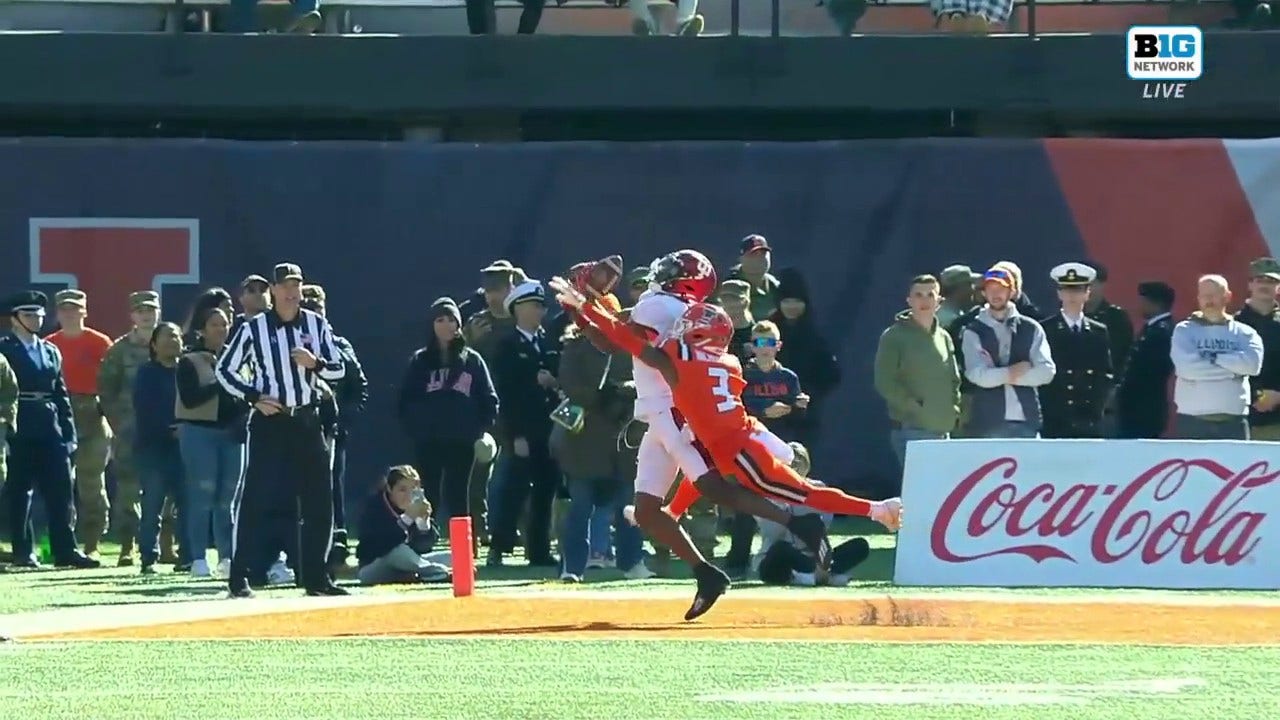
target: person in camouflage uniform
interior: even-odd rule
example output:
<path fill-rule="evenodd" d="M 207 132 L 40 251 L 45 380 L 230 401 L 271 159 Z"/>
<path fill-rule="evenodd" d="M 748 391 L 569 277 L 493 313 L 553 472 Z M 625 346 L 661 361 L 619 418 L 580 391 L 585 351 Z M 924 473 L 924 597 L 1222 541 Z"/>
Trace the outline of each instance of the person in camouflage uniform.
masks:
<path fill-rule="evenodd" d="M 0 354 L 0 489 L 3 489 L 7 475 L 7 438 L 16 433 L 17 407 L 19 391 L 18 381 L 15 373 L 4 356 Z M 0 570 L 4 570 L 4 565 L 0 563 Z"/>
<path fill-rule="evenodd" d="M 113 432 L 111 464 L 117 483 L 116 497 L 111 506 L 114 516 L 110 524 L 122 546 L 118 566 L 125 567 L 134 565 L 134 552 L 140 517 L 140 487 L 134 457 L 135 421 L 132 402 L 132 389 L 137 370 L 150 360 L 150 338 L 160 318 L 159 295 L 152 291 L 133 292 L 129 298 L 133 328 L 127 333 L 116 339 L 104 358 L 98 374 L 99 397 L 103 411 Z"/>
<path fill-rule="evenodd" d="M 493 360 L 493 354 L 497 341 L 515 327 L 514 318 L 505 309 L 505 299 L 515 284 L 527 281 L 527 276 L 522 269 L 513 267 L 508 261 L 499 260 L 482 270 L 482 283 L 480 292 L 463 306 L 474 306 L 482 298 L 486 307 L 476 310 L 464 310 L 463 335 L 469 347 L 474 348 L 491 367 Z M 487 517 L 487 495 L 495 470 L 502 461 L 500 456 L 487 464 L 475 463 L 470 480 L 470 513 L 473 518 Z M 473 534 L 480 545 L 488 545 L 488 529 L 485 523 L 481 523 L 473 529 Z"/>
<path fill-rule="evenodd" d="M 60 329 L 45 338 L 60 349 L 64 362 L 63 368 L 76 428 L 77 448 L 74 459 L 74 473 L 76 488 L 76 504 L 74 516 L 77 537 L 82 541 L 85 554 L 96 559 L 101 541 L 108 527 L 109 505 L 105 477 L 105 471 L 110 451 L 111 432 L 103 415 L 97 393 L 97 377 L 102 359 L 112 343 L 110 337 L 86 325 L 87 295 L 77 288 L 58 291 L 54 298 Z"/>
<path fill-rule="evenodd" d="M 742 239 L 740 243 L 740 263 L 731 268 L 726 279 L 746 280 L 750 287 L 750 314 L 757 319 L 767 319 L 777 308 L 779 300 L 778 296 L 779 280 L 770 273 L 771 266 L 771 248 L 764 236 L 753 234 Z"/>

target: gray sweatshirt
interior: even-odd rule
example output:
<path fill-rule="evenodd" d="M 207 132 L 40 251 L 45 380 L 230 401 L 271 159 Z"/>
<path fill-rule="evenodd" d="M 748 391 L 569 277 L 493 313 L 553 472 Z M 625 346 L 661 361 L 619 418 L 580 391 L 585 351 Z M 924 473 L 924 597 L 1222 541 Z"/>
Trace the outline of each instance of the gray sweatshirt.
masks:
<path fill-rule="evenodd" d="M 1260 374 L 1264 348 L 1260 336 L 1252 328 L 1229 317 L 1224 322 L 1212 323 L 1197 311 L 1192 316 L 1176 325 L 1172 334 L 1171 356 L 1176 376 L 1174 400 L 1178 413 L 1191 416 L 1224 415 L 1247 416 L 1251 397 L 1249 377 Z"/>

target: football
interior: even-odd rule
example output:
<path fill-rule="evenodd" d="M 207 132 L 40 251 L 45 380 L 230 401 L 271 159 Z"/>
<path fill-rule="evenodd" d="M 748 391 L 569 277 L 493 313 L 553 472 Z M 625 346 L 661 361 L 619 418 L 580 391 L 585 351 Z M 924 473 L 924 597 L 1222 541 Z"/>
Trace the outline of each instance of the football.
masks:
<path fill-rule="evenodd" d="M 589 298 L 597 298 L 610 294 L 616 286 L 623 272 L 623 258 L 617 254 L 599 260 L 579 263 L 571 268 L 571 280 L 576 288 Z"/>

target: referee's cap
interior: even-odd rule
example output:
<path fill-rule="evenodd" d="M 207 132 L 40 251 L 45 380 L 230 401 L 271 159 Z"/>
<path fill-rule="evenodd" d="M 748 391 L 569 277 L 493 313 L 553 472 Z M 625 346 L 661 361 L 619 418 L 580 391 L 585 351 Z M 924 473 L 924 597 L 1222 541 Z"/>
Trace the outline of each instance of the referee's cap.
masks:
<path fill-rule="evenodd" d="M 274 284 L 278 284 L 293 280 L 300 282 L 304 281 L 302 270 L 299 265 L 292 263 L 285 262 L 275 265 L 273 272 L 273 280 Z"/>
<path fill-rule="evenodd" d="M 525 280 L 514 287 L 508 295 L 504 303 L 509 313 L 518 304 L 526 302 L 537 302 L 546 305 L 545 290 L 542 284 L 536 280 Z"/>

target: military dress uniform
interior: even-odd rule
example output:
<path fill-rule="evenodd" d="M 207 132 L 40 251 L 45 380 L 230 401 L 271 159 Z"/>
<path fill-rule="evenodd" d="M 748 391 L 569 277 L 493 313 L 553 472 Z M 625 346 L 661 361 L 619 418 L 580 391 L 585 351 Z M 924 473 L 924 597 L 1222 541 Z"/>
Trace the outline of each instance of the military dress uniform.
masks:
<path fill-rule="evenodd" d="M 22 567 L 40 567 L 34 552 L 35 539 L 31 519 L 32 490 L 38 488 L 44 501 L 53 560 L 58 567 L 95 568 L 101 565 L 78 551 L 72 520 L 74 495 L 71 459 L 76 448 L 76 434 L 70 401 L 62 371 L 62 358 L 57 348 L 36 335 L 42 324 L 48 300 L 44 293 L 29 291 L 13 296 L 7 305 L 15 333 L 0 339 L 0 350 L 15 374 L 18 385 L 17 430 L 9 437 L 8 478 L 4 490 L 12 537 L 14 565 Z M 37 318 L 34 322 L 22 319 L 21 314 Z M 21 339 L 16 332 L 20 326 L 25 331 Z"/>
<path fill-rule="evenodd" d="M 488 563 L 500 566 L 503 554 L 514 551 L 519 513 L 527 497 L 529 501 L 528 526 L 526 536 L 526 558 L 534 566 L 554 566 L 558 562 L 551 556 L 550 527 L 552 505 L 561 482 L 558 468 L 551 455 L 549 441 L 552 424 L 550 414 L 560 400 L 557 392 L 538 385 L 537 376 L 542 369 L 558 375 L 559 353 L 541 328 L 531 333 L 514 326 L 499 338 L 492 352 L 493 381 L 501 402 L 498 428 L 503 454 L 509 454 L 507 470 L 496 484 L 500 489 L 500 503 L 490 503 L 491 546 Z M 526 281 L 513 289 L 506 302 L 509 309 L 526 302 L 545 303 L 545 291 L 539 282 Z M 515 440 L 522 438 L 528 444 L 528 455 L 520 458 L 514 451 Z"/>
<path fill-rule="evenodd" d="M 1171 344 L 1174 322 L 1168 309 L 1172 307 L 1176 297 L 1174 289 L 1165 282 L 1152 281 L 1139 284 L 1138 294 L 1166 309 L 1147 319 L 1142 331 L 1134 345 L 1116 392 L 1116 408 L 1119 437 L 1129 439 L 1152 439 L 1161 437 L 1169 423 L 1169 382 L 1174 372 L 1171 356 Z"/>
<path fill-rule="evenodd" d="M 1121 307 L 1101 297 L 1097 306 L 1086 310 L 1086 317 L 1103 324 L 1107 329 L 1114 374 L 1117 378 L 1122 377 L 1134 342 L 1135 335 L 1132 322 L 1127 312 Z M 1099 264 L 1093 262 L 1096 283 L 1105 283 L 1108 278 L 1106 268 Z"/>
<path fill-rule="evenodd" d="M 1043 417 L 1042 438 L 1102 438 L 1102 415 L 1114 380 L 1108 331 L 1106 326 L 1083 315 L 1073 319 L 1060 312 L 1041 322 L 1057 368 L 1053 381 L 1039 390 Z M 1093 282 L 1095 274 L 1092 268 L 1079 263 L 1065 263 L 1054 268 L 1051 275 L 1061 288 L 1085 288 Z"/>
<path fill-rule="evenodd" d="M 18 408 L 19 389 L 17 378 L 6 357 L 0 353 L 0 490 L 2 490 L 6 480 L 7 456 L 7 439 L 15 433 Z"/>

